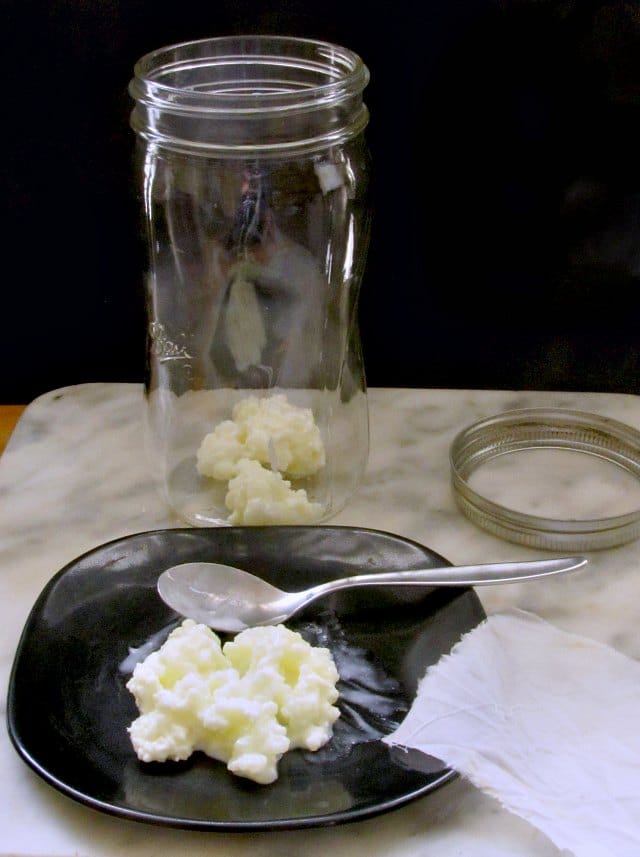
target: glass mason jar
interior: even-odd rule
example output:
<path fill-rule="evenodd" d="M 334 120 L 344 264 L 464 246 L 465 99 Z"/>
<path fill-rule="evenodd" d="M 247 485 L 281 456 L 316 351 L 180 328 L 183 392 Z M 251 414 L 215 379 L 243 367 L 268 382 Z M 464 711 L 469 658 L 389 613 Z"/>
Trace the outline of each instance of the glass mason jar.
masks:
<path fill-rule="evenodd" d="M 361 481 L 368 455 L 368 414 L 365 377 L 357 318 L 357 303 L 370 232 L 369 155 L 363 134 L 369 116 L 361 96 L 370 76 L 359 56 L 339 46 L 298 38 L 250 36 L 218 38 L 166 47 L 145 56 L 137 63 L 129 91 L 135 101 L 131 122 L 136 133 L 142 207 L 146 224 L 148 255 L 146 286 L 148 319 L 147 420 L 151 462 L 167 503 L 183 520 L 195 525 L 309 523 L 322 521 L 342 508 Z"/>

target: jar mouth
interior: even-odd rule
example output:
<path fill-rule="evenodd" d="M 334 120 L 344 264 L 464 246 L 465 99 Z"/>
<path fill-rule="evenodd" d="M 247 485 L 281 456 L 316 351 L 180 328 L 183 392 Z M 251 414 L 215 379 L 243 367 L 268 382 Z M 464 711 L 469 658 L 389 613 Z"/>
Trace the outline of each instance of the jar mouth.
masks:
<path fill-rule="evenodd" d="M 327 104 L 338 104 L 360 94 L 369 81 L 369 71 L 359 56 L 350 50 L 326 42 L 293 37 L 251 36 L 222 37 L 182 43 L 161 48 L 145 55 L 136 63 L 129 91 L 137 103 L 175 112 L 185 112 L 203 115 L 217 114 L 236 115 L 277 112 L 287 113 L 318 109 Z"/>

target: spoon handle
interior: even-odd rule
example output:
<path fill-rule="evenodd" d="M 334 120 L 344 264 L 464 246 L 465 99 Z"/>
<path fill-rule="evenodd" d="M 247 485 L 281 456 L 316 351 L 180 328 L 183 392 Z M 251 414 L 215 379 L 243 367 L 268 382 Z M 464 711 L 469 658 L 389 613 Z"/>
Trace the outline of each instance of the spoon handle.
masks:
<path fill-rule="evenodd" d="M 587 563 L 586 557 L 569 557 L 530 561 L 504 562 L 463 566 L 451 566 L 396 572 L 385 572 L 359 575 L 333 580 L 316 586 L 309 590 L 314 599 L 330 592 L 355 586 L 429 584 L 435 586 L 474 586 L 516 582 L 533 578 L 558 574 L 578 569 Z"/>

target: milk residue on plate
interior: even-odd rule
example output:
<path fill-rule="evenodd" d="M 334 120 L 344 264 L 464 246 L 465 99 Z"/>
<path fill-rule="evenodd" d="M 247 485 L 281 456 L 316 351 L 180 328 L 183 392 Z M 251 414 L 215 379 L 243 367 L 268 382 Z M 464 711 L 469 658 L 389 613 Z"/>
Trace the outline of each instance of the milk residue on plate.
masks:
<path fill-rule="evenodd" d="M 409 708 L 400 683 L 372 661 L 371 653 L 349 642 L 336 616 L 327 612 L 322 617 L 322 622 L 300 624 L 297 629 L 310 644 L 327 647 L 333 656 L 340 678 L 337 686 L 340 695 L 336 704 L 342 714 L 334 725 L 332 739 L 318 752 L 306 754 L 310 762 L 323 761 L 345 754 L 356 744 L 378 740 L 397 729 Z"/>
<path fill-rule="evenodd" d="M 127 676 L 132 674 L 137 664 L 142 662 L 153 652 L 160 648 L 170 633 L 179 623 L 174 621 L 169 625 L 164 627 L 151 635 L 139 646 L 135 647 L 129 646 L 129 652 L 126 658 L 120 663 L 118 668 L 120 673 Z"/>

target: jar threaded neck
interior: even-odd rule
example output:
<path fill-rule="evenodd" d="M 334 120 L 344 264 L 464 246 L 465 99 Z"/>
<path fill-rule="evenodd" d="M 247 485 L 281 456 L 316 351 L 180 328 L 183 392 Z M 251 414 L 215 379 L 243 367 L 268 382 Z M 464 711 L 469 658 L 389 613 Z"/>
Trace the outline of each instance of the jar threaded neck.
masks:
<path fill-rule="evenodd" d="M 165 47 L 144 56 L 136 65 L 129 91 L 136 103 L 131 118 L 132 128 L 148 140 L 173 148 L 233 155 L 286 152 L 327 148 L 359 134 L 367 124 L 368 114 L 361 95 L 369 80 L 368 70 L 358 55 L 349 50 L 329 43 L 299 38 L 268 36 L 215 38 Z"/>

